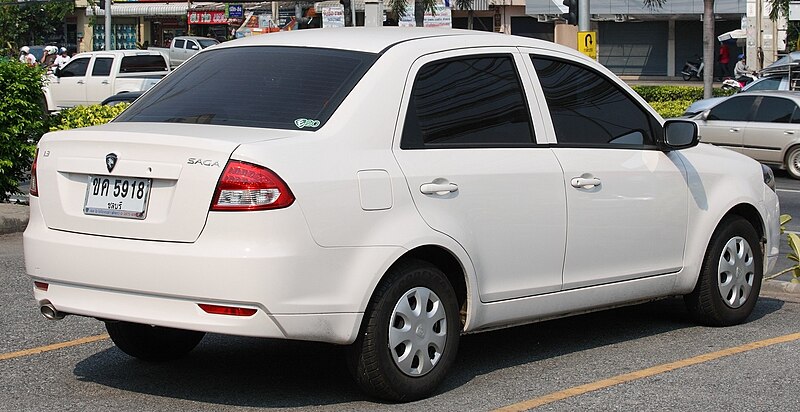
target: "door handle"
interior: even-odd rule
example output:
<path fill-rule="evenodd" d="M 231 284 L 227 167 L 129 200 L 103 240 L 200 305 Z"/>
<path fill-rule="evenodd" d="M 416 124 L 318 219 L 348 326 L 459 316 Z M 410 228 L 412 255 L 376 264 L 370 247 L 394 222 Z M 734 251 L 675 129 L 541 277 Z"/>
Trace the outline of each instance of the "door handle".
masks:
<path fill-rule="evenodd" d="M 109 84 L 109 81 L 108 80 L 104 80 L 100 83 L 105 85 Z"/>
<path fill-rule="evenodd" d="M 77 84 L 84 84 L 84 81 L 83 80 L 79 80 L 78 82 L 77 80 Z"/>
<path fill-rule="evenodd" d="M 740 128 L 732 128 L 728 131 L 735 133 L 740 131 Z"/>
<path fill-rule="evenodd" d="M 421 193 L 425 194 L 434 195 L 432 194 L 441 195 L 445 195 L 448 193 L 456 192 L 458 190 L 458 186 L 453 183 L 438 183 L 431 182 L 420 185 L 420 189 Z"/>
<path fill-rule="evenodd" d="M 792 130 L 787 130 L 783 132 L 785 133 L 784 134 L 788 135 L 792 135 L 796 133 Z"/>
<path fill-rule="evenodd" d="M 578 177 L 571 179 L 571 185 L 576 188 L 580 188 L 589 189 L 601 185 L 600 179 L 596 178 L 589 178 Z"/>

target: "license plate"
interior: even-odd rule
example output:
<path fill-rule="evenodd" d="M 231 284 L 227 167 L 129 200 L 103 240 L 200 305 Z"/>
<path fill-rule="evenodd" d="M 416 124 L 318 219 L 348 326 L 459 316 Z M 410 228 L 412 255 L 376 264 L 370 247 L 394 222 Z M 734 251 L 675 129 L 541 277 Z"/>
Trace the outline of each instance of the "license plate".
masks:
<path fill-rule="evenodd" d="M 84 214 L 136 219 L 144 219 L 146 215 L 151 183 L 151 179 L 146 179 L 127 177 L 89 175 L 84 210 Z"/>

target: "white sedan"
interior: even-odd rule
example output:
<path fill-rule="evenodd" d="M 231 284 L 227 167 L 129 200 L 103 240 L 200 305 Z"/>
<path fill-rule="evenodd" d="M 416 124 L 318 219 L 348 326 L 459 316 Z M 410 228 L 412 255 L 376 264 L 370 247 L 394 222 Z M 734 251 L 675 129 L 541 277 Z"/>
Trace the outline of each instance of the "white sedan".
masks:
<path fill-rule="evenodd" d="M 692 315 L 703 325 L 734 325 L 746 321 L 756 303 L 763 275 L 778 257 L 778 202 L 770 169 L 740 154 L 698 143 L 696 124 L 686 120 L 663 121 L 640 97 L 603 66 L 554 43 L 519 37 L 458 30 L 387 28 L 284 32 L 232 41 L 198 54 L 156 85 L 109 125 L 46 134 L 40 141 L 33 171 L 30 223 L 24 235 L 26 266 L 41 313 L 54 320 L 71 313 L 103 320 L 114 343 L 127 354 L 145 360 L 167 360 L 188 354 L 207 332 L 347 344 L 350 367 L 358 384 L 373 397 L 406 402 L 432 394 L 454 362 L 460 335 L 682 294 Z"/>

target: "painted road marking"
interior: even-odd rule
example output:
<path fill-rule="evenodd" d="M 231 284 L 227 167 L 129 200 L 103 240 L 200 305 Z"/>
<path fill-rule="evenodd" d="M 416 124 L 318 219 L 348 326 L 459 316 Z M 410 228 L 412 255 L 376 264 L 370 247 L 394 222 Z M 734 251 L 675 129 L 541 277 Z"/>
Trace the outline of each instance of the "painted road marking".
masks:
<path fill-rule="evenodd" d="M 660 365 L 586 384 L 570 388 L 507 406 L 496 410 L 504 412 L 519 411 L 524 411 L 554 402 L 614 386 L 686 367 L 703 363 L 725 357 L 777 344 L 800 340 L 800 333 L 794 333 L 769 339 L 754 342 L 673 362 Z"/>
<path fill-rule="evenodd" d="M 103 334 L 99 335 L 91 336 L 70 341 L 28 349 L 20 351 L 0 354 L 0 361 L 24 357 L 55 350 L 104 340 L 109 338 L 109 334 Z"/>

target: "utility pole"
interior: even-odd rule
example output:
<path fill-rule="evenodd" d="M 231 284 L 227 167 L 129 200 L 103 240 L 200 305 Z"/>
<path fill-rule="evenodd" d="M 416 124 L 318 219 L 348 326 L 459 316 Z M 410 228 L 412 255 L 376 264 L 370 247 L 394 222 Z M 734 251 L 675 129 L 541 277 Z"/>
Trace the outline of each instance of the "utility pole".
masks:
<path fill-rule="evenodd" d="M 105 2 L 105 50 L 108 51 L 112 50 L 111 41 L 113 35 L 112 32 L 112 23 L 111 25 L 112 17 L 111 9 L 112 5 L 112 0 L 100 0 Z"/>
<path fill-rule="evenodd" d="M 578 30 L 583 32 L 590 31 L 591 27 L 590 18 L 591 18 L 590 11 L 590 0 L 578 0 Z"/>

